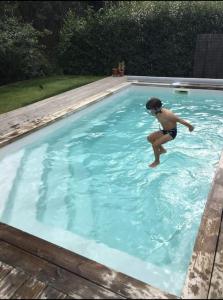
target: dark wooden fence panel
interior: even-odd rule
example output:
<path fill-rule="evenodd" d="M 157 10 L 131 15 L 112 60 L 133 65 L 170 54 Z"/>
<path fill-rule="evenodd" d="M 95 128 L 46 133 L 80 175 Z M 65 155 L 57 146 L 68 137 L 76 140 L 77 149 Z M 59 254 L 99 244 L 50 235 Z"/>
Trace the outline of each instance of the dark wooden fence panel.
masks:
<path fill-rule="evenodd" d="M 196 47 L 194 61 L 194 69 L 193 76 L 197 78 L 223 78 L 223 34 L 202 34 L 197 37 Z"/>

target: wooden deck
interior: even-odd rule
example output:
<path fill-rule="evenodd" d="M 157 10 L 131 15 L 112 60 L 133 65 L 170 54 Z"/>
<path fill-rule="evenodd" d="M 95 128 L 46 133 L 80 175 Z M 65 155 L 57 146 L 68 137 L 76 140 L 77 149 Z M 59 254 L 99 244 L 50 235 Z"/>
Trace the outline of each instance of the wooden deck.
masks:
<path fill-rule="evenodd" d="M 163 292 L 147 284 L 141 282 L 126 275 L 119 273 L 88 259 L 4 224 L 0 223 L 0 299 L 85 299 L 89 298 L 112 299 L 174 299 L 178 297 Z M 214 183 L 214 187 L 202 222 L 193 257 L 184 295 L 185 299 L 222 299 L 223 295 L 223 222 L 221 218 L 223 205 L 223 154 L 221 164 Z M 0 143 L 2 135 L 12 133 L 9 137 L 9 143 L 14 137 L 14 133 L 18 135 L 25 130 L 30 131 L 26 127 L 28 123 L 38 122 L 64 108 L 69 111 L 70 107 L 75 110 L 76 105 L 85 105 L 84 99 L 112 88 L 125 82 L 127 78 L 107 78 L 73 91 L 70 91 L 9 113 L 0 116 Z"/>
<path fill-rule="evenodd" d="M 223 299 L 223 219 L 222 217 L 221 226 L 218 242 L 217 249 L 217 251 L 215 256 L 215 260 L 213 269 L 211 282 L 210 286 L 208 299 Z"/>
<path fill-rule="evenodd" d="M 0 222 L 0 299 L 101 299 L 177 299 L 178 297 L 163 292 L 157 289 L 121 273 L 116 272 L 102 265 L 69 251 L 43 240 L 7 225 Z M 209 294 L 208 299 L 223 299 L 223 222 L 222 220 L 217 250 L 211 279 L 209 287 Z"/>
<path fill-rule="evenodd" d="M 157 289 L 121 273 L 116 272 L 102 265 L 38 238 L 23 232 L 7 225 L 0 223 L 0 298 L 3 299 L 96 299 L 123 299 L 127 298 L 138 299 L 176 299 L 177 297 L 162 292 Z"/>
<path fill-rule="evenodd" d="M 41 121 L 42 119 L 53 116 L 56 113 L 63 109 L 69 109 L 70 106 L 81 103 L 85 99 L 105 92 L 123 83 L 127 82 L 127 76 L 121 77 L 107 77 L 103 79 L 94 82 L 68 91 L 51 97 L 12 111 L 6 113 L 0 114 L 0 138 L 6 134 L 13 132 L 24 127 L 26 127 L 30 124 L 35 124 Z"/>

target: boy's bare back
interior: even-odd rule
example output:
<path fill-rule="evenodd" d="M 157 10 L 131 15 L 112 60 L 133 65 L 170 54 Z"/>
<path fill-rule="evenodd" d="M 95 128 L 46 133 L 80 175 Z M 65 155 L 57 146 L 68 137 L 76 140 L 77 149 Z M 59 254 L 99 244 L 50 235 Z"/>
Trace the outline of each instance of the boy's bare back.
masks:
<path fill-rule="evenodd" d="M 176 127 L 177 122 L 177 118 L 174 114 L 174 113 L 167 109 L 163 108 L 162 109 L 162 113 L 157 114 L 156 117 L 161 124 L 163 128 L 163 129 L 167 130 L 171 130 L 171 129 Z"/>

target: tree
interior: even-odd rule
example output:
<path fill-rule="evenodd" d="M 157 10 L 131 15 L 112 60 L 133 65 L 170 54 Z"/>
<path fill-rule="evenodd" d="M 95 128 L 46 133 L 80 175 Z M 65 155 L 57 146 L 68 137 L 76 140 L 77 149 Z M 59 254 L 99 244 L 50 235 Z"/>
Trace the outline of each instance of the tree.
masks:
<path fill-rule="evenodd" d="M 39 38 L 41 34 L 37 31 L 29 24 L 22 24 L 18 19 L 14 17 L 8 18 L 2 18 L 0 21 L 0 66 L 1 64 L 0 73 L 0 83 L 6 83 L 29 78 L 43 75 L 47 73 L 48 64 L 46 59 L 43 53 L 43 49 L 39 44 Z"/>

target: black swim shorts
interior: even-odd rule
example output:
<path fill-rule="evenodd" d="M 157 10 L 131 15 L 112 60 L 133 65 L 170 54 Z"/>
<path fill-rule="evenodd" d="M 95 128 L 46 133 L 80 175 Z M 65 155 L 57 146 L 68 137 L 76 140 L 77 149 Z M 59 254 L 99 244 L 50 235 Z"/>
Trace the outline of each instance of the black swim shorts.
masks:
<path fill-rule="evenodd" d="M 162 131 L 164 135 L 167 134 L 168 134 L 174 139 L 176 137 L 177 133 L 177 128 L 176 127 L 170 130 L 160 130 Z"/>

